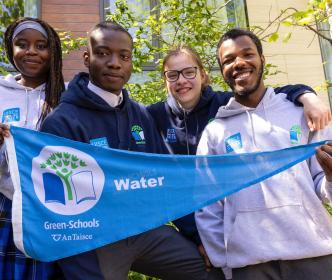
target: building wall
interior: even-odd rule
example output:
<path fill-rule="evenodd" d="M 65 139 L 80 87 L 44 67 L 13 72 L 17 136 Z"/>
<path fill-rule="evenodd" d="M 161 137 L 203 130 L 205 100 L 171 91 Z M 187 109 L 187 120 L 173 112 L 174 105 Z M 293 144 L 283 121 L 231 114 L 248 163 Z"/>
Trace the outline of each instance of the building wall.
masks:
<path fill-rule="evenodd" d="M 314 88 L 316 88 L 324 84 L 325 79 L 319 43 L 317 37 L 311 32 L 300 28 L 292 29 L 285 27 L 281 27 L 281 39 L 274 43 L 263 43 L 264 52 L 267 62 L 278 66 L 279 70 L 283 72 L 267 80 L 267 84 L 280 84 L 303 83 L 309 85 Z M 294 7 L 298 9 L 305 9 L 308 0 L 247 0 L 247 5 L 249 21 L 250 25 L 268 26 L 269 18 L 274 19 L 280 12 L 280 10 L 289 7 Z M 293 29 L 292 38 L 286 43 L 281 42 L 284 35 Z M 320 89 L 319 95 L 324 102 L 328 103 L 328 94 Z"/>
<path fill-rule="evenodd" d="M 41 0 L 41 18 L 51 24 L 54 28 L 66 31 L 71 31 L 74 37 L 86 37 L 88 30 L 100 21 L 100 11 L 99 0 Z M 83 49 L 76 51 L 64 56 L 63 67 L 63 71 L 65 80 L 68 81 L 79 71 L 87 70 L 83 64 L 82 54 L 84 49 Z"/>
<path fill-rule="evenodd" d="M 316 88 L 321 85 L 323 85 L 325 80 L 319 43 L 317 37 L 314 37 L 312 32 L 298 28 L 293 30 L 292 36 L 288 43 L 283 43 L 281 39 L 275 43 L 264 43 L 264 51 L 267 62 L 278 66 L 281 73 L 267 80 L 267 83 L 271 85 L 297 83 L 304 83 Z M 41 6 L 41 18 L 45 20 L 55 27 L 61 30 L 71 31 L 74 36 L 78 36 L 85 37 L 88 31 L 93 25 L 101 20 L 99 0 L 40 0 Z M 250 25 L 267 26 L 270 17 L 272 19 L 279 14 L 280 10 L 291 6 L 300 9 L 304 9 L 308 0 L 247 0 L 248 17 Z M 82 55 L 83 49 L 64 56 L 64 72 L 65 80 L 69 81 L 77 72 L 86 70 L 83 64 Z M 328 104 L 327 92 L 320 91 L 319 96 Z M 281 37 L 291 29 L 285 27 L 281 27 Z"/>

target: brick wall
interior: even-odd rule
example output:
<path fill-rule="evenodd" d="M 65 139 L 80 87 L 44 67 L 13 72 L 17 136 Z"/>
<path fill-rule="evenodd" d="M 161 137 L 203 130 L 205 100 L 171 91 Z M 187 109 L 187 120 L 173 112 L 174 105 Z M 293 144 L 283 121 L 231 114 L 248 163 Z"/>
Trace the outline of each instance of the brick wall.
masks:
<path fill-rule="evenodd" d="M 41 0 L 41 18 L 46 21 L 55 28 L 66 31 L 71 31 L 75 37 L 85 37 L 88 30 L 101 20 L 100 11 L 100 0 Z M 68 55 L 64 55 L 63 70 L 65 81 L 69 81 L 77 72 L 87 70 L 83 64 L 82 53 L 84 48 L 81 50 L 72 52 Z"/>

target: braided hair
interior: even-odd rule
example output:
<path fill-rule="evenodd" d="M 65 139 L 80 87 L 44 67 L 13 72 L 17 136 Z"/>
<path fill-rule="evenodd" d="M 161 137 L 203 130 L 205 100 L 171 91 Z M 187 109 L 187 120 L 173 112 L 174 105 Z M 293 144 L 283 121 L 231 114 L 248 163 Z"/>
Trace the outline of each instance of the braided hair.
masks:
<path fill-rule="evenodd" d="M 64 81 L 62 73 L 62 55 L 60 38 L 54 29 L 47 23 L 39 19 L 35 18 L 24 17 L 24 18 L 19 19 L 7 27 L 5 34 L 5 47 L 8 59 L 13 66 L 19 71 L 16 67 L 13 58 L 13 34 L 18 24 L 25 21 L 33 21 L 39 23 L 45 30 L 47 34 L 48 38 L 48 47 L 50 51 L 50 66 L 45 83 L 46 83 L 45 90 L 45 99 L 41 114 L 39 117 L 38 124 L 42 122 L 45 118 L 59 103 L 61 94 L 65 89 Z"/>

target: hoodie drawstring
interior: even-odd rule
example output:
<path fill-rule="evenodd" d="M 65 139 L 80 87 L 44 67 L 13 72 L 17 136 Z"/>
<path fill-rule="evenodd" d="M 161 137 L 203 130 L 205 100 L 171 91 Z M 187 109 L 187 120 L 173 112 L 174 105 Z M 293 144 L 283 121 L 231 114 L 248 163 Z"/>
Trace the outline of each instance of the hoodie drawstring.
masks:
<path fill-rule="evenodd" d="M 26 87 L 25 89 L 26 95 L 26 114 L 24 123 L 24 127 L 26 127 L 28 123 L 29 114 L 30 108 L 30 94 L 32 91 L 33 90 L 29 91 Z M 41 93 L 43 88 L 42 86 L 39 90 L 38 94 L 38 98 L 37 103 L 38 109 L 37 114 L 37 118 L 39 118 L 41 113 L 41 107 L 42 107 L 40 103 L 41 103 Z"/>
<path fill-rule="evenodd" d="M 187 113 L 183 108 L 184 117 L 185 131 L 186 135 L 185 139 L 186 137 L 186 145 L 187 151 L 187 155 L 190 155 L 189 147 L 188 136 L 188 131 L 186 119 L 187 117 Z"/>
<path fill-rule="evenodd" d="M 257 145 L 256 144 L 255 134 L 255 130 L 251 114 L 250 113 L 247 109 L 246 111 L 245 111 L 247 115 L 251 126 L 252 138 L 252 145 L 256 148 L 254 149 L 258 149 Z"/>
<path fill-rule="evenodd" d="M 24 127 L 28 126 L 27 125 L 29 112 L 29 94 L 27 88 L 25 88 L 26 98 L 26 114 L 25 118 Z"/>

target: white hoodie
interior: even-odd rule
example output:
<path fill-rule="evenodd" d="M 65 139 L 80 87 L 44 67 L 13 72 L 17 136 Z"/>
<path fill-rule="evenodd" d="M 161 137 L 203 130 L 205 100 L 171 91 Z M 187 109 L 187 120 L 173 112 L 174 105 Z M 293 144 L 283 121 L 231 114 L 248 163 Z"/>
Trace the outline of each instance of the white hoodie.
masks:
<path fill-rule="evenodd" d="M 320 201 L 331 202 L 332 198 L 332 183 L 326 182 L 324 174 L 315 157 L 307 160 L 265 181 L 238 192 L 221 201 L 196 212 L 196 223 L 202 242 L 213 265 L 217 267 L 224 267 L 237 268 L 275 260 L 290 260 L 314 257 L 332 254 L 332 219 Z M 257 108 L 247 108 L 240 104 L 232 98 L 226 106 L 220 108 L 214 121 L 205 128 L 196 153 L 201 155 L 251 152 L 264 151 L 287 148 L 293 145 L 299 145 L 326 139 L 332 139 L 332 133 L 328 130 L 324 130 L 317 133 L 310 133 L 303 114 L 303 108 L 296 107 L 286 99 L 284 94 L 275 95 L 273 88 L 268 88 Z"/>
<path fill-rule="evenodd" d="M 0 122 L 31 129 L 35 129 L 43 106 L 45 95 L 45 83 L 34 89 L 23 86 L 17 83 L 15 77 L 11 75 L 8 75 L 4 77 L 0 77 Z M 9 173 L 4 151 L 6 150 L 3 144 L 0 148 L 0 192 L 4 194 L 8 198 L 12 199 L 13 193 L 13 188 Z"/>

